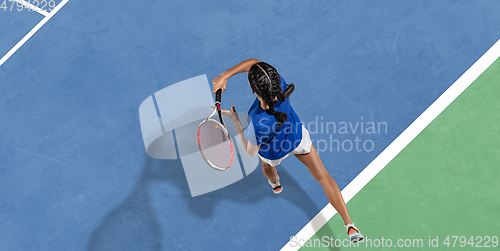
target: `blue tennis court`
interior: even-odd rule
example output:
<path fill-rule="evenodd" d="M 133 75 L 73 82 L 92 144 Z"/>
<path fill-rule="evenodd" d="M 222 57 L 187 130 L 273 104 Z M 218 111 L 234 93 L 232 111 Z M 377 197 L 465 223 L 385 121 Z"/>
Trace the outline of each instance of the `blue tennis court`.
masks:
<path fill-rule="evenodd" d="M 205 73 L 209 81 L 242 60 L 255 58 L 272 64 L 288 83 L 295 83 L 296 89 L 290 99 L 295 110 L 308 129 L 324 164 L 341 189 L 349 183 L 500 38 L 500 2 L 494 1 L 332 1 L 284 0 L 270 1 L 99 1 L 57 0 L 53 11 L 42 12 L 9 9 L 14 2 L 6 0 L 7 9 L 0 8 L 0 182 L 0 250 L 279 250 L 328 203 L 322 188 L 295 157 L 288 158 L 277 168 L 285 191 L 278 195 L 273 194 L 259 166 L 240 180 L 222 188 L 193 197 L 181 159 L 157 159 L 147 155 L 141 130 L 139 108 L 145 99 L 163 89 Z M 235 104 L 237 111 L 245 113 L 254 100 L 245 73 L 230 79 L 223 97 L 224 110 Z M 356 221 L 355 213 L 352 220 L 363 230 L 378 227 Z M 180 106 L 190 106 L 190 102 L 179 102 Z M 372 122 L 376 129 L 367 133 Z"/>

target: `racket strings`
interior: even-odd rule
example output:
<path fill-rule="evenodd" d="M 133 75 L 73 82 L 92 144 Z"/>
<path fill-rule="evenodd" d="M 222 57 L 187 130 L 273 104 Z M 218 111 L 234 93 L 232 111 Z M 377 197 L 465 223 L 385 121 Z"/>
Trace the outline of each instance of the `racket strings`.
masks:
<path fill-rule="evenodd" d="M 209 120 L 202 125 L 199 130 L 199 141 L 200 147 L 204 154 L 207 159 L 213 164 L 218 167 L 225 168 L 230 166 L 232 162 L 233 156 L 233 149 L 232 144 L 229 139 L 225 132 L 218 123 Z"/>

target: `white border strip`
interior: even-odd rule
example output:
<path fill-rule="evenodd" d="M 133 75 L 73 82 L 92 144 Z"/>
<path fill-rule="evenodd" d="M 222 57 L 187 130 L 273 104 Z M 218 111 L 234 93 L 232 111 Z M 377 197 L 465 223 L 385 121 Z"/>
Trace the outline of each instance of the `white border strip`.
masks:
<path fill-rule="evenodd" d="M 499 40 L 477 61 L 452 85 L 432 104 L 380 154 L 354 179 L 342 190 L 343 196 L 346 204 L 397 155 L 447 107 L 500 56 L 500 40 Z M 305 240 L 309 239 L 329 220 L 338 212 L 328 203 L 319 213 L 296 234 L 297 240 Z M 281 251 L 294 251 L 299 249 L 300 245 L 292 246 L 290 241 L 281 248 Z"/>
<path fill-rule="evenodd" d="M 25 8 L 29 9 L 38 13 L 45 16 L 47 16 L 50 14 L 47 11 L 43 10 L 38 7 L 23 0 L 14 0 L 17 2 L 22 3 Z"/>
<path fill-rule="evenodd" d="M 26 42 L 30 38 L 48 21 L 70 0 L 63 0 L 46 16 L 27 34 L 5 55 L 0 59 L 0 67 Z"/>

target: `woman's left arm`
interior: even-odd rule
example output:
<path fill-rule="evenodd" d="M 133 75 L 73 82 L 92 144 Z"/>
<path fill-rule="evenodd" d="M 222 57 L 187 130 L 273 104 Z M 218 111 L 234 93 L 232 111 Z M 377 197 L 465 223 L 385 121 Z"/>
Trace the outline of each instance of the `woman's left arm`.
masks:
<path fill-rule="evenodd" d="M 242 125 L 238 115 L 235 110 L 235 106 L 233 105 L 232 104 L 231 110 L 222 110 L 222 113 L 231 119 L 235 125 L 243 147 L 246 153 L 249 157 L 251 157 L 255 156 L 258 152 L 260 148 L 260 145 L 254 145 L 249 142 L 244 136 L 244 129 Z"/>

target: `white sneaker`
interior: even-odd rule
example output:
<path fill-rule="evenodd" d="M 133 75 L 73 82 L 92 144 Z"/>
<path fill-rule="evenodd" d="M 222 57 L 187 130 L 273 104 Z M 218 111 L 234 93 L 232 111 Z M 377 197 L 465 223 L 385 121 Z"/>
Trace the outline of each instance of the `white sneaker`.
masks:
<path fill-rule="evenodd" d="M 277 194 L 281 193 L 283 190 L 283 189 L 279 181 L 279 177 L 277 174 L 277 183 L 271 183 L 271 182 L 269 179 L 268 182 L 272 187 L 274 193 Z"/>
<path fill-rule="evenodd" d="M 343 225 L 347 228 L 346 229 L 350 242 L 355 243 L 364 239 L 364 237 L 355 226 L 352 222 L 352 224 Z"/>

